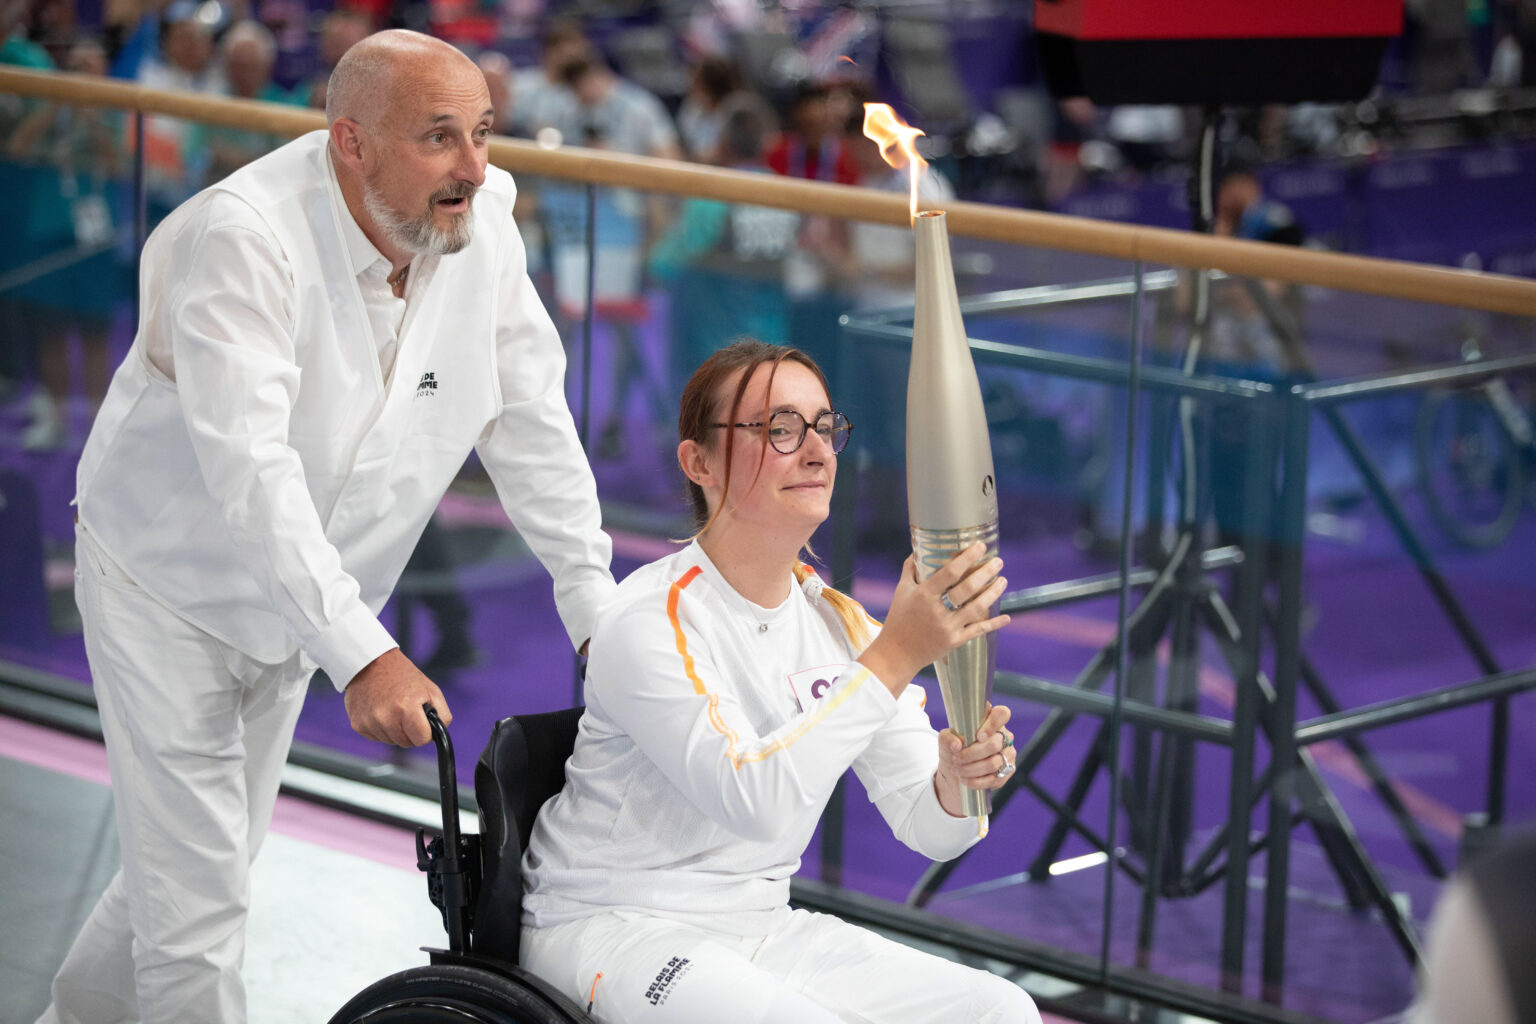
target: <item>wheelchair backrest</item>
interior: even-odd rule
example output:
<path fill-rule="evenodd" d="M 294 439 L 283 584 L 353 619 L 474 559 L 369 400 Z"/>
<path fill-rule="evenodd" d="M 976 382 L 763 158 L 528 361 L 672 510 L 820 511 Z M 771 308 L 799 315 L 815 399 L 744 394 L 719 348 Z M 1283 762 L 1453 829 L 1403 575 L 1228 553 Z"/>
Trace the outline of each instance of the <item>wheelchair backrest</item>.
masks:
<path fill-rule="evenodd" d="M 554 712 L 512 716 L 497 723 L 475 769 L 475 790 L 479 808 L 481 843 L 481 880 L 475 904 L 470 950 L 474 953 L 517 964 L 522 904 L 521 859 L 540 808 L 564 786 L 566 762 L 572 752 L 583 707 L 577 707 Z"/>

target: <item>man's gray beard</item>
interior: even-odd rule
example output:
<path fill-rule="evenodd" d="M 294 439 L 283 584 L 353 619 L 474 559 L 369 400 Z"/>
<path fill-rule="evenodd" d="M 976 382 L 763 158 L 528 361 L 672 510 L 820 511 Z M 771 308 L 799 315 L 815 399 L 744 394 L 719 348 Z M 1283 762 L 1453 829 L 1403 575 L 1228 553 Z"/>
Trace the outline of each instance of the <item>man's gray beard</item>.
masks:
<path fill-rule="evenodd" d="M 376 226 L 384 232 L 394 246 L 408 253 L 445 255 L 460 251 L 470 243 L 472 237 L 473 219 L 467 207 L 465 214 L 454 218 L 451 227 L 445 230 L 437 227 L 430 204 L 427 213 L 417 218 L 406 218 L 387 204 L 380 192 L 370 184 L 364 183 L 364 207 Z"/>

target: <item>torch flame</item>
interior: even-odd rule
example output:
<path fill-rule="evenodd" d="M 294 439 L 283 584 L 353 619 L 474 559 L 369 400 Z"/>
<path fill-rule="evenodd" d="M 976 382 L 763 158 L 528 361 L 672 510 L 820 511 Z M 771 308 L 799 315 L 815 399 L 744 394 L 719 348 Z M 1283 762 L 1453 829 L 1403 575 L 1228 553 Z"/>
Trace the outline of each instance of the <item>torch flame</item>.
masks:
<path fill-rule="evenodd" d="M 916 152 L 915 139 L 925 133 L 902 121 L 889 105 L 881 103 L 864 103 L 863 133 L 881 146 L 882 157 L 894 169 L 908 168 L 910 180 L 910 211 L 914 222 L 917 212 L 919 177 L 927 166 L 926 161 Z"/>

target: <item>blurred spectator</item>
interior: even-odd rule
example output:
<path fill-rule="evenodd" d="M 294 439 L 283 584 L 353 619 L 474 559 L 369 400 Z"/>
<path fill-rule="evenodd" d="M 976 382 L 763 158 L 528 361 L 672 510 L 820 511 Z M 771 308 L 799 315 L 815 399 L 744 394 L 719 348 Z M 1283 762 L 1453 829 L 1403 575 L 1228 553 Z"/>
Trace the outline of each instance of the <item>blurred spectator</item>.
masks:
<path fill-rule="evenodd" d="M 223 77 L 213 60 L 214 52 L 211 25 L 199 16 L 200 8 L 190 0 L 175 0 L 162 14 L 160 33 L 160 54 L 141 65 L 137 79 L 147 88 L 221 94 L 225 91 Z M 184 120 L 152 115 L 143 119 L 145 186 L 151 225 L 192 194 L 203 180 L 202 153 L 188 145 L 192 126 Z"/>
<path fill-rule="evenodd" d="M 1407 0 L 1405 7 L 1405 36 L 1411 41 L 1414 89 L 1419 95 L 1443 95 L 1473 83 L 1479 76 L 1475 72 L 1475 62 L 1468 22 L 1469 4 L 1464 0 Z"/>
<path fill-rule="evenodd" d="M 680 381 L 720 345 L 742 334 L 775 344 L 789 344 L 789 311 L 783 284 L 784 263 L 795 246 L 800 217 L 791 211 L 690 197 L 683 202 L 676 221 L 650 251 L 649 267 L 656 278 L 671 285 L 673 380 Z M 730 169 L 768 173 L 764 152 L 773 132 L 774 117 L 765 102 L 747 93 L 735 93 L 720 103 L 721 127 L 711 162 Z"/>
<path fill-rule="evenodd" d="M 538 65 L 514 71 L 509 87 L 513 100 L 508 134 L 540 141 L 544 145 L 559 146 L 569 135 L 574 143 L 580 143 L 576 96 L 561 78 L 562 69 L 572 60 L 588 53 L 590 46 L 580 22 L 567 18 L 552 18 L 544 26 L 540 36 L 540 53 Z M 527 176 L 520 176 L 515 212 L 528 256 L 529 272 L 566 339 L 571 315 L 561 308 L 559 291 L 553 285 L 555 257 L 554 239 L 561 234 L 561 227 L 584 234 L 585 208 L 581 190 Z M 543 206 L 545 186 L 554 189 L 554 201 L 548 212 Z M 576 218 L 575 226 L 551 224 L 556 218 Z"/>
<path fill-rule="evenodd" d="M 48 56 L 50 67 L 63 65 L 76 38 L 76 20 L 74 3 L 70 0 L 18 0 L 18 23 L 27 42 L 40 49 Z M 2 62 L 23 65 L 21 61 L 6 60 Z M 0 35 L 0 46 L 8 41 Z"/>
<path fill-rule="evenodd" d="M 1213 282 L 1205 341 L 1198 355 L 1201 372 L 1277 383 L 1291 377 L 1297 369 L 1289 342 L 1301 339 L 1302 290 L 1283 281 L 1247 281 L 1236 277 Z M 1250 407 L 1244 403 L 1216 402 L 1210 408 L 1209 491 L 1217 544 L 1243 546 L 1251 553 L 1261 539 L 1246 534 L 1246 468 L 1254 459 L 1249 444 Z M 1233 164 L 1222 175 L 1216 190 L 1212 231 L 1215 235 L 1298 246 L 1306 240 L 1303 227 L 1287 205 L 1265 196 L 1258 174 L 1248 167 Z M 1280 453 L 1270 452 L 1271 465 L 1264 470 L 1269 501 L 1279 502 Z M 1271 573 L 1279 566 L 1278 557 L 1271 557 L 1267 564 Z"/>
<path fill-rule="evenodd" d="M 139 67 L 158 46 L 158 12 L 164 0 L 106 0 L 102 15 L 102 41 L 113 77 L 132 79 L 137 77 Z"/>
<path fill-rule="evenodd" d="M 664 106 L 650 93 L 617 75 L 597 56 L 576 57 L 563 68 L 562 79 L 576 97 L 581 138 L 566 141 L 580 145 L 596 139 L 606 148 L 626 153 L 673 159 L 682 159 L 676 131 Z"/>
<path fill-rule="evenodd" d="M 220 61 L 230 97 L 276 103 L 293 103 L 291 95 L 273 82 L 271 75 L 276 56 L 276 40 L 268 29 L 255 21 L 242 21 L 231 27 L 220 42 Z M 211 183 L 222 179 L 235 170 L 287 141 L 283 135 L 218 126 L 195 125 L 188 139 L 189 148 L 204 151 L 207 162 L 205 181 Z"/>
<path fill-rule="evenodd" d="M 1519 87 L 1522 73 L 1523 55 L 1518 39 L 1511 31 L 1501 35 L 1495 45 L 1491 59 L 1487 83 L 1491 88 L 1506 89 Z"/>
<path fill-rule="evenodd" d="M 31 421 L 21 440 L 26 450 L 52 450 L 68 441 L 67 400 L 71 389 L 70 340 L 79 338 L 84 392 L 93 412 L 104 397 L 108 380 L 108 333 L 116 304 L 128 297 L 129 277 L 117 258 L 115 229 L 116 176 L 122 169 L 121 116 L 118 111 L 96 108 L 75 108 L 46 103 L 33 110 L 17 125 L 6 142 L 6 157 L 23 163 L 21 202 L 24 253 L 33 270 L 8 311 L 26 346 L 35 352 L 39 386 L 30 399 Z M 103 77 L 109 69 L 103 48 L 92 40 L 75 44 L 66 57 L 65 70 Z"/>
<path fill-rule="evenodd" d="M 858 169 L 842 147 L 841 124 L 832 122 L 833 111 L 827 87 L 814 83 L 802 83 L 791 100 L 788 112 L 788 126 L 768 153 L 767 162 L 776 173 L 793 177 L 850 184 L 858 183 Z"/>
<path fill-rule="evenodd" d="M 1097 108 L 1086 96 L 1062 98 L 1052 104 L 1051 138 L 1044 155 L 1043 193 L 1047 207 L 1055 205 L 1074 191 L 1084 176 L 1082 152 L 1085 145 L 1094 140 Z"/>
<path fill-rule="evenodd" d="M 495 116 L 492 129 L 499 135 L 513 135 L 516 96 L 515 89 L 515 73 L 511 62 L 505 54 L 495 50 L 487 50 L 480 54 L 476 61 L 485 78 Z"/>
<path fill-rule="evenodd" d="M 563 76 L 565 68 L 574 60 L 589 54 L 591 46 L 579 22 L 568 19 L 554 19 L 546 27 L 540 38 L 540 61 L 538 67 L 525 70 L 516 76 L 513 87 L 517 102 L 514 119 L 516 134 L 535 139 L 552 128 L 560 137 L 549 140 L 555 145 L 563 141 L 580 145 L 580 139 L 566 137 L 577 133 L 575 96 Z"/>
<path fill-rule="evenodd" d="M 213 63 L 214 50 L 211 25 L 200 17 L 197 6 L 189 0 L 177 0 L 166 8 L 161 20 L 159 54 L 141 66 L 137 77 L 141 84 L 150 88 L 208 92 L 219 91 L 217 73 Z"/>
<path fill-rule="evenodd" d="M 0 64 L 43 70 L 51 70 L 57 65 L 46 49 L 31 38 L 29 0 L 0 0 Z"/>
<path fill-rule="evenodd" d="M 1302 227 L 1286 204 L 1265 197 L 1261 182 L 1254 171 L 1244 168 L 1230 169 L 1223 175 L 1217 190 L 1212 233 L 1223 236 L 1298 245 L 1304 240 Z"/>
<path fill-rule="evenodd" d="M 703 162 L 711 162 L 720 135 L 723 101 L 742 86 L 733 64 L 722 57 L 707 56 L 694 63 L 687 92 L 678 110 L 677 123 L 683 149 L 690 159 Z"/>
<path fill-rule="evenodd" d="M 499 32 L 497 4 L 478 0 L 415 0 L 401 9 L 402 5 L 384 0 L 385 6 L 393 7 L 391 25 L 420 30 L 469 51 L 490 46 L 496 41 Z M 425 14 L 426 24 L 420 24 Z"/>
<path fill-rule="evenodd" d="M 826 106 L 828 123 L 836 130 L 841 130 L 855 118 L 862 120 L 865 103 L 875 100 L 874 92 L 859 75 L 841 74 L 836 78 L 828 82 L 826 87 L 827 95 Z"/>
<path fill-rule="evenodd" d="M 229 95 L 234 97 L 269 102 L 288 102 L 289 94 L 272 81 L 272 70 L 276 54 L 276 41 L 272 33 L 258 22 L 246 20 L 232 26 L 220 42 L 220 60 Z"/>
<path fill-rule="evenodd" d="M 30 331 L 22 326 L 17 288 L 0 288 L 0 398 L 9 398 L 31 372 L 33 346 Z M 56 65 L 45 49 L 29 37 L 29 0 L 0 0 L 0 64 L 38 70 L 52 70 Z M 0 275 L 4 275 L 31 259 L 24 217 L 0 217 Z M 22 119 L 39 106 L 40 102 L 0 93 L 0 143 L 4 143 Z M 0 159 L 0 189 L 7 195 L 26 195 L 32 171 Z"/>
<path fill-rule="evenodd" d="M 847 249 L 846 222 L 823 216 L 803 217 L 796 246 L 785 262 L 785 286 L 791 302 L 791 333 L 796 345 L 824 366 L 835 366 L 842 298 L 827 287 L 827 263 L 836 261 Z M 832 123 L 833 108 L 826 85 L 803 80 L 789 103 L 787 124 L 766 157 L 772 171 L 792 177 L 857 185 L 859 170 L 842 144 L 842 125 Z"/>
<path fill-rule="evenodd" d="M 1536 60 L 1536 54 L 1529 54 L 1525 45 L 1536 41 L 1529 38 L 1522 40 L 1521 21 L 1523 17 L 1532 23 L 1525 28 L 1528 35 L 1536 31 L 1536 0 L 1513 0 L 1506 5 L 1499 7 L 1495 13 L 1494 34 L 1494 45 L 1490 58 L 1486 85 L 1498 89 L 1512 89 L 1532 85 L 1532 76 L 1528 73 L 1529 57 Z"/>
<path fill-rule="evenodd" d="M 320 66 L 307 82 L 295 88 L 295 96 L 309 107 L 324 110 L 326 85 L 332 70 L 345 52 L 353 45 L 374 31 L 374 24 L 370 15 L 365 12 L 345 7 L 338 7 L 328 13 L 322 21 L 318 37 Z"/>
<path fill-rule="evenodd" d="M 624 452 L 624 414 L 634 384 L 644 386 L 654 416 L 666 423 L 674 404 L 649 371 L 640 350 L 639 327 L 646 314 L 643 289 L 643 252 L 663 216 L 659 196 L 645 197 L 630 189 L 605 188 L 598 191 L 594 309 L 613 333 L 614 394 L 595 449 L 599 456 L 616 457 Z M 562 70 L 562 80 L 576 99 L 575 124 L 578 135 L 566 142 L 629 154 L 678 159 L 681 155 L 671 118 L 659 100 L 631 82 L 619 77 L 598 57 L 587 55 L 571 59 Z M 585 190 L 551 186 L 542 194 L 554 259 L 555 286 L 558 306 L 569 317 L 583 316 L 586 304 L 586 205 Z"/>

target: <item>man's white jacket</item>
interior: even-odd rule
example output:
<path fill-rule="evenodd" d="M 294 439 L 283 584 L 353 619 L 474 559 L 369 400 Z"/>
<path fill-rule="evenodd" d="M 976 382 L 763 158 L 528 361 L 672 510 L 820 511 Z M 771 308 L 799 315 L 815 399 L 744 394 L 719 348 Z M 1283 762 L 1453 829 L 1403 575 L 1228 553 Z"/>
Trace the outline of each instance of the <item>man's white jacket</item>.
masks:
<path fill-rule="evenodd" d="M 302 648 L 339 686 L 394 643 L 377 617 L 438 501 L 472 449 L 478 451 L 506 511 L 554 579 L 557 608 L 574 644 L 589 637 L 596 606 L 613 588 L 595 488 L 563 395 L 564 355 L 557 333 L 527 277 L 525 252 L 511 214 L 515 188 L 509 174 L 492 167 L 474 201 L 474 240 L 458 254 L 418 258 L 393 373 L 387 387 L 342 226 L 348 214 L 328 165 L 326 132 L 311 132 L 189 200 L 155 229 L 143 252 L 139 332 L 106 397 L 78 466 L 76 501 L 81 524 L 148 594 L 258 663 L 277 663 Z"/>

